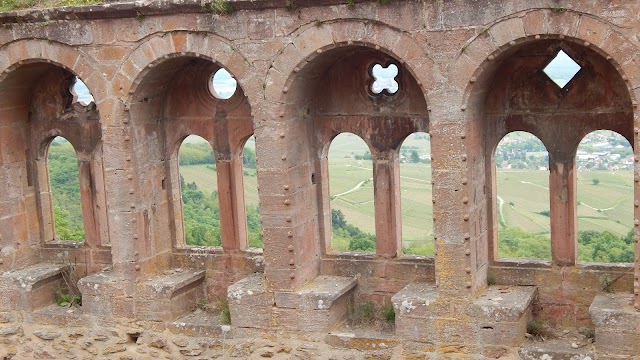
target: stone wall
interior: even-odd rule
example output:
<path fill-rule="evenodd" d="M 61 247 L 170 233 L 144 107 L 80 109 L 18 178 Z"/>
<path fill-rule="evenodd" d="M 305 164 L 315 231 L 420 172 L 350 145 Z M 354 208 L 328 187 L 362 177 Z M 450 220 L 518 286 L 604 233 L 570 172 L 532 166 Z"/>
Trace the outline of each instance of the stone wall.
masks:
<path fill-rule="evenodd" d="M 308 1 L 229 1 L 232 13 L 217 14 L 209 4 L 192 1 L 119 2 L 75 8 L 0 13 L 0 270 L 7 272 L 53 262 L 71 265 L 98 316 L 152 317 L 142 303 L 143 285 L 164 279 L 173 268 L 185 268 L 201 280 L 208 298 L 224 296 L 227 286 L 257 271 L 264 274 L 268 294 L 293 294 L 323 275 L 358 278 L 354 299 L 386 303 L 406 285 L 417 282 L 433 283 L 438 296 L 437 304 L 451 304 L 449 310 L 437 310 L 438 316 L 454 320 L 437 322 L 442 332 L 465 320 L 457 309 L 466 307 L 485 293 L 488 283 L 538 287 L 533 314 L 551 323 L 591 326 L 587 308 L 600 288 L 598 280 L 603 273 L 620 278 L 614 290 L 634 295 L 635 306 L 640 308 L 640 263 L 636 255 L 635 266 L 577 263 L 577 236 L 575 150 L 583 135 L 597 129 L 617 130 L 637 148 L 636 92 L 640 85 L 638 38 L 640 2 L 604 1 L 392 1 L 357 1 L 353 6 L 338 0 Z M 514 261 L 497 257 L 496 181 L 494 151 L 502 136 L 512 131 L 528 131 L 540 138 L 550 152 L 551 261 Z M 358 134 L 371 149 L 374 170 L 376 255 L 335 254 L 331 248 L 331 221 L 327 151 L 332 139 L 343 131 Z M 185 247 L 177 156 L 178 145 L 188 135 L 201 135 L 216 151 L 221 217 L 222 248 L 202 250 Z M 433 215 L 436 250 L 434 258 L 414 258 L 402 254 L 399 191 L 399 146 L 408 135 L 421 131 L 430 133 L 432 143 Z M 78 153 L 86 241 L 78 245 L 55 242 L 45 150 L 54 136 L 66 136 Z M 262 255 L 248 250 L 242 181 L 242 147 L 251 134 L 256 137 L 257 169 L 264 248 Z M 577 78 L 562 90 L 543 75 L 541 69 L 561 48 L 584 68 Z M 396 96 L 368 91 L 372 64 L 397 64 L 400 89 Z M 230 100 L 220 100 L 207 91 L 210 75 L 223 66 L 238 80 L 238 90 Z M 75 75 L 86 83 L 96 103 L 81 107 L 67 90 Z M 178 277 L 161 292 L 169 300 L 181 293 Z M 636 220 L 636 253 L 640 253 Z M 635 199 L 640 194 L 635 173 Z"/>

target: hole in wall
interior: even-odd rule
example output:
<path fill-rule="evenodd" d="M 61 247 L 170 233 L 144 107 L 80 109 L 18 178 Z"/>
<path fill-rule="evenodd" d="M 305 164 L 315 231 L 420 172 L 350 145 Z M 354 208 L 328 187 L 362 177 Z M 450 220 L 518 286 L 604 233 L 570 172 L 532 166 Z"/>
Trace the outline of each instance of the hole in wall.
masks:
<path fill-rule="evenodd" d="M 311 182 L 312 184 L 316 184 L 315 173 L 312 173 L 311 176 Z"/>
<path fill-rule="evenodd" d="M 551 80 L 562 89 L 564 89 L 568 83 L 572 80 L 581 69 L 581 66 L 561 49 L 552 60 L 547 65 L 543 70 L 543 71 L 549 78 Z"/>
<path fill-rule="evenodd" d="M 384 67 L 380 64 L 375 64 L 372 68 L 371 73 L 373 80 L 371 86 L 371 90 L 373 94 L 380 94 L 384 92 L 389 95 L 395 95 L 399 89 L 399 83 L 395 80 L 398 74 L 398 67 L 394 64 Z"/>
<path fill-rule="evenodd" d="M 137 333 L 137 332 L 135 333 L 128 333 L 129 342 L 132 343 L 137 343 L 138 338 L 141 336 L 141 333 Z"/>
<path fill-rule="evenodd" d="M 95 101 L 95 100 L 91 93 L 86 85 L 80 78 L 76 77 L 71 88 L 72 94 L 75 94 L 77 97 L 77 102 L 84 106 L 86 106 Z"/>
<path fill-rule="evenodd" d="M 235 93 L 237 89 L 237 82 L 229 72 L 225 68 L 221 68 L 213 74 L 211 79 L 210 86 L 210 91 L 213 96 L 218 99 L 222 100 L 226 100 L 232 97 Z"/>

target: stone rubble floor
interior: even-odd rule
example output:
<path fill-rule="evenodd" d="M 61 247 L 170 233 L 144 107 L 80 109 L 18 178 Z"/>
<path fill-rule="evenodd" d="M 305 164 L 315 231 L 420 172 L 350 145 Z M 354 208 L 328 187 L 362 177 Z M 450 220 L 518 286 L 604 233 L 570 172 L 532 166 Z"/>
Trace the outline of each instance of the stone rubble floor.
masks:
<path fill-rule="evenodd" d="M 280 332 L 253 332 L 230 328 L 230 332 L 216 332 L 224 336 L 186 336 L 175 328 L 173 332 L 158 324 L 125 323 L 111 326 L 98 327 L 82 326 L 64 326 L 69 324 L 46 325 L 20 321 L 16 313 L 0 313 L 0 359 L 158 359 L 323 359 L 330 360 L 387 359 L 433 359 L 435 354 L 420 351 L 414 346 L 404 346 L 395 339 L 391 329 L 348 325 L 328 334 L 297 335 Z M 584 360 L 595 359 L 593 339 L 584 335 L 587 329 L 546 329 L 543 336 L 530 336 L 520 349 L 507 349 L 493 358 L 508 359 L 567 359 Z M 442 354 L 437 358 L 452 359 L 478 359 L 484 357 L 465 354 Z M 197 310 L 192 315 L 202 320 L 206 318 Z M 75 310 L 59 309 L 67 313 Z"/>

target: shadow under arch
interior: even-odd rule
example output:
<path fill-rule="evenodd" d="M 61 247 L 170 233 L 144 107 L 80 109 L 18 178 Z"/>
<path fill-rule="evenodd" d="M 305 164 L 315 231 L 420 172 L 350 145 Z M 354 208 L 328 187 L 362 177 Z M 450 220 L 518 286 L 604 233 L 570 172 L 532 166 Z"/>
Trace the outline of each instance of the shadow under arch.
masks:
<path fill-rule="evenodd" d="M 55 238 L 47 162 L 47 151 L 50 141 L 57 136 L 62 136 L 72 143 L 78 159 L 77 163 L 79 174 L 85 241 L 81 246 L 68 244 L 60 246 L 82 259 L 78 261 L 79 266 L 90 273 L 107 265 L 109 249 L 102 247 L 110 242 L 105 230 L 108 226 L 101 151 L 102 132 L 100 115 L 94 104 L 84 106 L 76 102 L 71 87 L 79 75 L 71 70 L 73 64 L 65 63 L 72 59 L 76 61 L 80 55 L 72 51 L 70 58 L 58 59 L 31 58 L 20 60 L 5 70 L 0 80 L 0 114 L 2 125 L 0 147 L 0 153 L 13 155 L 0 157 L 0 178 L 12 178 L 10 172 L 20 174 L 21 191 L 17 193 L 13 190 L 1 191 L 12 196 L 15 201 L 23 206 L 28 221 L 14 221 L 16 228 L 26 224 L 26 230 L 13 232 L 19 237 L 5 239 L 14 244 L 27 245 L 13 255 L 17 264 L 28 265 L 38 257 L 28 252 L 51 251 L 56 252 L 59 247 L 50 243 Z M 89 249 L 106 254 L 98 260 L 88 259 L 81 255 Z M 47 46 L 59 48 L 59 57 L 68 49 L 54 43 Z M 44 46 L 35 41 L 33 47 Z M 8 47 L 21 45 L 12 42 Z"/>
<path fill-rule="evenodd" d="M 246 224 L 242 179 L 241 143 L 253 133 L 251 110 L 240 81 L 235 91 L 228 99 L 219 99 L 211 91 L 212 76 L 223 66 L 203 56 L 188 53 L 184 54 L 171 54 L 155 62 L 140 73 L 129 101 L 129 129 L 136 164 L 142 176 L 135 184 L 151 191 L 141 191 L 140 208 L 143 213 L 155 213 L 157 218 L 164 221 L 147 221 L 144 241 L 131 245 L 149 261 L 163 261 L 173 247 L 184 247 L 186 243 L 182 229 L 182 205 L 180 199 L 180 180 L 178 168 L 179 159 L 178 150 L 184 138 L 190 135 L 200 136 L 213 146 L 216 162 L 222 248 L 226 250 L 246 250 Z M 163 234 L 171 234 L 167 239 L 159 242 L 155 248 L 144 247 L 144 243 Z"/>
<path fill-rule="evenodd" d="M 409 133 L 428 130 L 428 112 L 424 94 L 421 87 L 401 59 L 373 46 L 355 42 L 351 45 L 335 47 L 320 51 L 300 64 L 291 74 L 283 95 L 283 112 L 278 125 L 283 137 L 272 137 L 275 146 L 280 151 L 276 154 L 264 147 L 258 146 L 258 157 L 262 159 L 269 158 L 270 163 L 282 168 L 285 175 L 274 178 L 261 177 L 261 183 L 279 182 L 286 181 L 295 185 L 298 193 L 309 193 L 314 203 L 299 205 L 295 222 L 310 224 L 304 231 L 306 235 L 299 245 L 304 250 L 303 257 L 295 262 L 302 264 L 294 280 L 289 285 L 294 287 L 316 277 L 320 257 L 325 255 L 331 238 L 331 215 L 327 153 L 328 145 L 337 134 L 349 132 L 361 137 L 371 149 L 374 171 L 376 256 L 388 258 L 393 258 L 401 255 L 399 191 L 397 147 Z M 371 90 L 372 67 L 380 63 L 383 67 L 393 64 L 399 69 L 394 79 L 399 85 L 398 91 L 393 94 L 385 93 L 373 94 Z M 265 245 L 265 256 L 269 256 L 269 247 Z M 289 264 L 283 263 L 281 268 L 287 268 Z M 314 238 L 319 238 L 321 242 L 315 243 Z M 265 225 L 265 233 L 270 230 Z"/>
<path fill-rule="evenodd" d="M 495 180 L 493 151 L 504 134 L 518 130 L 527 131 L 537 136 L 549 150 L 550 170 L 552 262 L 560 266 L 574 265 L 576 260 L 576 216 L 575 212 L 576 194 L 574 160 L 576 147 L 585 133 L 593 129 L 605 128 L 619 132 L 628 138 L 633 138 L 633 106 L 626 82 L 614 64 L 599 52 L 571 37 L 547 35 L 539 39 L 526 39 L 508 48 L 480 67 L 481 72 L 470 86 L 466 115 L 475 128 L 479 129 L 481 141 L 472 144 L 472 151 L 480 156 L 476 160 L 485 162 L 485 167 L 474 176 L 485 178 L 487 186 L 493 184 Z M 582 67 L 575 77 L 563 89 L 555 83 L 542 71 L 561 49 Z M 495 197 L 495 185 L 487 195 L 486 217 L 490 236 L 486 238 L 495 243 L 496 235 L 495 203 L 490 204 Z M 495 253 L 495 248 L 488 242 L 489 254 Z"/>

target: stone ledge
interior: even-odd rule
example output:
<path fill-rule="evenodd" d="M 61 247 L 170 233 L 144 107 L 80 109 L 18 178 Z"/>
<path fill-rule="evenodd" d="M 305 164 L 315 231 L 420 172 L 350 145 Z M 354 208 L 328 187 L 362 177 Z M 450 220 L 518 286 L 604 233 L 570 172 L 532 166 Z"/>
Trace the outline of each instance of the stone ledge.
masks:
<path fill-rule="evenodd" d="M 537 293 L 537 289 L 533 287 L 499 286 L 490 286 L 473 304 L 471 315 L 481 320 L 496 322 L 513 322 L 518 321 L 521 317 L 530 307 Z"/>
<path fill-rule="evenodd" d="M 31 311 L 55 303 L 55 290 L 63 286 L 63 272 L 67 269 L 68 265 L 45 263 L 40 263 L 22 269 L 6 272 L 0 276 L 0 291 L 4 292 L 0 300 L 0 308 Z"/>
<path fill-rule="evenodd" d="M 597 353 L 599 357 L 609 356 L 613 354 L 621 356 L 636 356 L 640 354 L 640 312 L 633 307 L 633 294 L 602 294 L 595 297 L 589 309 L 592 321 L 595 326 L 595 341 Z"/>
<path fill-rule="evenodd" d="M 21 288 L 27 291 L 31 291 L 38 283 L 59 275 L 68 268 L 68 265 L 45 263 L 40 263 L 25 268 L 6 272 L 0 276 L 0 281 L 12 281 Z"/>
<path fill-rule="evenodd" d="M 237 328 L 270 329 L 271 325 L 272 307 L 274 303 L 273 294 L 268 292 L 266 282 L 263 274 L 255 273 L 227 287 L 227 300 L 229 304 L 230 315 L 233 326 Z"/>
<path fill-rule="evenodd" d="M 435 285 L 428 283 L 414 283 L 408 285 L 392 297 L 391 301 L 398 316 L 420 317 L 424 317 L 428 316 L 428 310 L 430 305 L 436 301 L 436 290 Z"/>
<path fill-rule="evenodd" d="M 149 279 L 139 285 L 138 294 L 143 297 L 155 298 L 159 296 L 170 299 L 174 297 L 186 288 L 192 285 L 203 281 L 205 277 L 205 270 L 199 270 L 171 269 L 163 274 Z"/>
<path fill-rule="evenodd" d="M 136 292 L 135 303 L 135 313 L 137 317 L 147 320 L 170 322 L 190 312 L 198 301 L 204 298 L 204 290 L 203 286 L 205 277 L 205 270 L 178 269 L 172 269 L 138 284 Z"/>
<path fill-rule="evenodd" d="M 295 292 L 275 292 L 275 305 L 281 308 L 288 308 L 308 310 L 322 310 L 329 309 L 336 300 L 351 290 L 358 284 L 356 278 L 335 276 L 318 276 L 318 277 Z"/>

